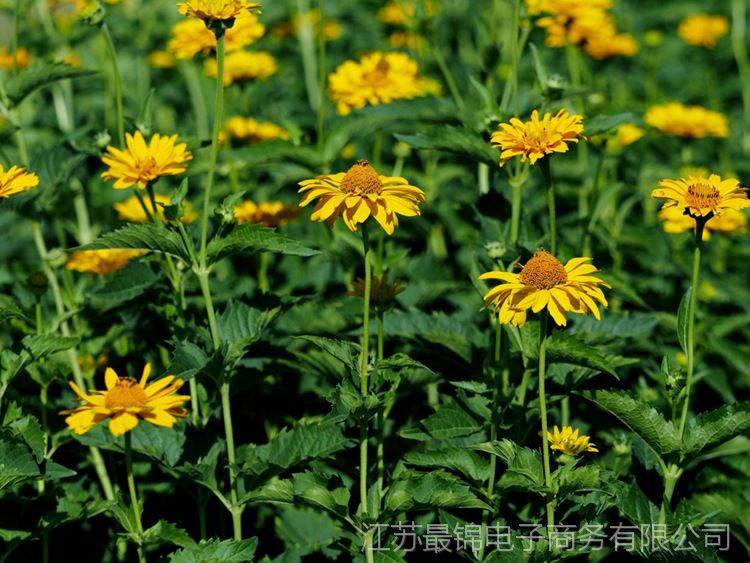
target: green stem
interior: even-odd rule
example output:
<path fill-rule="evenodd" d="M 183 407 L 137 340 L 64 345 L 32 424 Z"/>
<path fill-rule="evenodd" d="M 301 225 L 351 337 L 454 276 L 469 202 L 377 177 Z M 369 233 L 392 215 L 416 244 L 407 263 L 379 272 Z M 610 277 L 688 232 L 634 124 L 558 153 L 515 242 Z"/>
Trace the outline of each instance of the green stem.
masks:
<path fill-rule="evenodd" d="M 556 254 L 557 243 L 556 224 L 555 197 L 551 171 L 549 160 L 549 156 L 541 159 L 540 164 L 544 177 L 547 193 L 549 224 L 549 230 L 550 252 L 553 256 Z"/>
<path fill-rule="evenodd" d="M 235 447 L 232 421 L 230 395 L 230 387 L 229 382 L 224 382 L 221 387 L 221 396 L 225 435 L 227 443 L 227 452 L 229 465 L 230 487 L 230 496 L 232 503 L 232 508 L 231 512 L 233 524 L 234 540 L 242 540 L 242 512 L 241 508 L 237 506 L 238 495 L 237 494 L 235 469 L 236 465 Z"/>
<path fill-rule="evenodd" d="M 310 9 L 309 0 L 296 0 L 298 16 L 301 23 L 297 31 L 298 40 L 302 57 L 303 71 L 309 104 L 312 110 L 318 112 L 321 105 L 321 99 L 318 80 L 318 70 L 315 49 L 314 30 L 310 20 Z"/>
<path fill-rule="evenodd" d="M 208 229 L 211 195 L 216 169 L 219 146 L 219 137 L 223 119 L 224 85 L 225 36 L 222 34 L 217 36 L 217 68 L 215 106 L 212 143 L 211 148 L 207 181 L 205 190 L 201 231 L 200 260 L 200 267 L 202 271 L 206 270 L 206 254 L 208 234 Z"/>
<path fill-rule="evenodd" d="M 539 338 L 539 366 L 538 370 L 539 386 L 539 396 L 542 440 L 545 484 L 548 491 L 548 495 L 552 495 L 552 481 L 550 467 L 550 459 L 549 446 L 547 438 L 547 413 L 545 385 L 546 351 L 548 320 L 548 314 L 545 309 L 541 316 Z M 548 536 L 551 538 L 554 528 L 554 511 L 555 501 L 553 499 L 548 501 L 546 505 Z"/>
<path fill-rule="evenodd" d="M 179 62 L 179 68 L 185 81 L 194 115 L 196 126 L 196 134 L 199 140 L 207 139 L 210 133 L 209 128 L 209 116 L 206 107 L 205 97 L 201 85 L 201 75 L 196 68 L 192 61 Z"/>
<path fill-rule="evenodd" d="M 112 68 L 114 93 L 115 99 L 118 140 L 121 147 L 125 147 L 124 119 L 122 81 L 117 59 L 116 51 L 112 37 L 108 27 L 106 23 L 102 23 L 101 28 L 102 34 L 105 40 L 108 55 Z"/>
<path fill-rule="evenodd" d="M 125 432 L 125 454 L 127 478 L 129 491 L 135 524 L 139 535 L 143 534 L 143 527 L 141 517 L 141 510 L 134 479 L 132 467 L 132 454 L 131 437 L 130 432 Z M 146 560 L 141 542 L 142 538 L 139 538 L 137 545 L 138 556 L 140 563 L 145 563 Z"/>
<path fill-rule="evenodd" d="M 680 436 L 683 436 L 687 418 L 693 379 L 695 354 L 694 352 L 695 342 L 695 315 L 698 292 L 699 294 L 698 286 L 700 270 L 701 252 L 703 244 L 702 237 L 707 218 L 700 218 L 696 220 L 696 238 L 693 262 L 690 295 L 688 310 L 687 345 L 687 359 L 688 363 L 686 380 L 685 395 L 679 427 Z"/>
<path fill-rule="evenodd" d="M 465 112 L 465 103 L 456 84 L 456 82 L 439 48 L 430 42 L 429 47 L 434 59 L 438 66 L 448 87 L 455 104 L 461 116 L 464 116 Z"/>
<path fill-rule="evenodd" d="M 361 395 L 364 399 L 368 394 L 369 325 L 372 275 L 371 268 L 371 252 L 367 224 L 362 224 L 363 251 L 365 272 L 365 285 L 363 301 L 363 329 L 360 384 Z M 362 421 L 360 428 L 360 473 L 359 486 L 361 515 L 365 517 L 369 514 L 367 478 L 368 472 L 368 426 L 366 421 Z M 374 560 L 371 543 L 371 537 L 368 533 L 364 539 L 364 550 L 368 563 Z"/>
<path fill-rule="evenodd" d="M 259 257 L 258 278 L 258 287 L 263 294 L 267 294 L 270 290 L 270 287 L 268 281 L 267 276 L 269 261 L 269 254 L 266 252 L 262 252 Z"/>
<path fill-rule="evenodd" d="M 20 24 L 21 4 L 21 0 L 16 0 L 15 5 L 15 9 L 13 19 L 13 32 L 11 49 L 12 55 L 12 71 L 15 75 L 17 71 L 17 59 L 18 43 Z"/>
<path fill-rule="evenodd" d="M 679 466 L 672 464 L 666 466 L 663 461 L 661 461 L 665 484 L 662 501 L 661 503 L 658 523 L 663 527 L 666 523 L 666 517 L 667 511 L 670 507 L 675 487 L 683 471 Z"/>
<path fill-rule="evenodd" d="M 515 245 L 518 242 L 520 229 L 520 218 L 522 205 L 523 183 L 517 179 L 511 182 L 512 193 L 511 226 L 511 243 Z"/>
<path fill-rule="evenodd" d="M 385 415 L 385 405 L 379 409 L 377 416 L 377 426 L 379 432 L 377 450 L 377 484 L 381 498 L 384 491 L 384 465 Z M 378 361 L 384 360 L 384 313 L 380 310 L 377 315 L 377 357 Z"/>
<path fill-rule="evenodd" d="M 745 155 L 750 154 L 750 59 L 748 52 L 746 35 L 747 23 L 747 0 L 732 0 L 732 46 L 735 59 L 737 63 L 742 89 L 742 95 L 744 110 L 744 120 L 743 148 Z"/>
<path fill-rule="evenodd" d="M 317 109 L 317 140 L 319 153 L 322 154 L 325 143 L 325 102 L 324 104 L 327 77 L 326 74 L 326 45 L 324 0 L 318 0 L 318 8 L 320 16 L 318 27 L 318 63 L 319 79 L 318 83 L 319 87 L 319 101 Z"/>

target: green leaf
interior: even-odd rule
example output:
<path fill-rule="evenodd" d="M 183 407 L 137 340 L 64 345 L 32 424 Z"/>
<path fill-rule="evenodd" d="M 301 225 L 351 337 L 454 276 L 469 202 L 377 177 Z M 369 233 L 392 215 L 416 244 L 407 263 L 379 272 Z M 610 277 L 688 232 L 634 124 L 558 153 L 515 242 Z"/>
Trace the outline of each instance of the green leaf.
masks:
<path fill-rule="evenodd" d="M 437 508 L 466 508 L 491 509 L 488 505 L 477 497 L 466 483 L 443 471 L 437 471 L 429 473 L 413 476 L 393 481 L 390 486 L 384 500 L 385 509 L 394 513 L 422 509 L 433 510 Z"/>
<path fill-rule="evenodd" d="M 80 341 L 80 337 L 67 337 L 51 335 L 32 335 L 24 338 L 22 342 L 25 347 L 34 359 L 38 359 L 60 352 L 68 350 L 78 345 Z"/>
<path fill-rule="evenodd" d="M 159 276 L 146 264 L 139 262 L 132 262 L 123 269 L 108 277 L 104 286 L 92 293 L 92 297 L 110 302 L 119 303 L 128 301 L 143 294 L 151 287 L 158 282 Z"/>
<path fill-rule="evenodd" d="M 344 365 L 353 370 L 359 370 L 358 364 L 361 353 L 359 345 L 354 343 L 323 337 L 307 335 L 303 335 L 296 338 L 310 342 L 343 363 Z"/>
<path fill-rule="evenodd" d="M 40 474 L 38 466 L 28 449 L 25 445 L 0 438 L 0 491 L 8 487 L 30 479 L 38 478 Z"/>
<path fill-rule="evenodd" d="M 588 465 L 581 467 L 574 467 L 569 464 L 565 464 L 553 473 L 553 481 L 560 496 L 579 493 L 583 490 L 599 489 L 601 483 L 601 471 L 599 467 L 594 465 Z"/>
<path fill-rule="evenodd" d="M 678 339 L 683 352 L 687 355 L 688 354 L 687 345 L 688 319 L 688 315 L 689 303 L 691 298 L 692 288 L 689 288 L 684 295 L 680 303 L 678 311 Z"/>
<path fill-rule="evenodd" d="M 436 412 L 422 422 L 423 426 L 429 435 L 436 439 L 442 440 L 471 435 L 480 431 L 483 426 L 465 411 L 456 403 L 452 403 L 447 406 L 440 407 Z"/>
<path fill-rule="evenodd" d="M 0 399 L 1 401 L 8 387 L 13 379 L 26 368 L 27 365 L 33 360 L 29 352 L 23 351 L 19 355 L 9 349 L 5 349 L 0 352 L 0 364 L 2 369 L 0 369 Z"/>
<path fill-rule="evenodd" d="M 605 372 L 616 377 L 616 372 L 612 364 L 613 359 L 604 354 L 596 347 L 587 344 L 574 335 L 561 331 L 557 331 L 550 336 L 547 342 L 547 354 L 549 363 L 565 363 L 585 367 Z"/>
<path fill-rule="evenodd" d="M 329 545 L 343 536 L 343 532 L 337 522 L 327 514 L 307 508 L 285 507 L 276 522 L 276 536 L 283 541 L 287 549 L 302 548 L 318 551 L 323 547 Z"/>
<path fill-rule="evenodd" d="M 244 348 L 257 341 L 262 337 L 264 330 L 279 312 L 278 308 L 265 311 L 253 308 L 241 302 L 232 301 L 228 304 L 225 309 L 217 318 L 218 331 L 222 342 L 228 342 L 236 346 Z"/>
<path fill-rule="evenodd" d="M 151 457 L 171 467 L 177 463 L 181 456 L 186 437 L 184 433 L 173 428 L 158 427 L 142 420 L 132 432 L 132 446 L 135 451 Z M 106 423 L 102 423 L 82 436 L 74 435 L 75 439 L 86 445 L 118 451 L 123 451 L 123 445 L 122 438 L 116 438 L 108 431 Z"/>
<path fill-rule="evenodd" d="M 38 463 L 42 463 L 46 453 L 47 436 L 40 423 L 36 418 L 29 415 L 10 421 L 7 416 L 4 422 L 4 426 L 13 433 L 16 437 L 24 442 L 31 450 Z"/>
<path fill-rule="evenodd" d="M 615 481 L 611 484 L 616 490 L 617 508 L 621 514 L 630 520 L 633 524 L 640 525 L 642 524 L 647 525 L 658 523 L 659 517 L 659 510 L 635 483 L 627 484 L 620 481 Z"/>
<path fill-rule="evenodd" d="M 541 456 L 538 452 L 522 447 L 507 439 L 475 445 L 471 449 L 485 452 L 498 457 L 507 465 L 507 471 L 498 482 L 498 486 L 502 488 L 539 491 L 545 488 L 544 474 Z"/>
<path fill-rule="evenodd" d="M 160 520 L 158 523 L 143 532 L 143 542 L 152 544 L 169 543 L 184 548 L 189 548 L 195 546 L 195 542 L 185 530 L 164 520 Z"/>
<path fill-rule="evenodd" d="M 243 473 L 253 478 L 254 482 L 259 484 L 273 476 L 303 462 L 328 458 L 340 451 L 353 447 L 354 442 L 346 438 L 340 425 L 325 421 L 320 423 L 301 424 L 290 429 L 284 429 L 267 444 L 258 446 L 252 444 L 241 447 L 237 453 L 237 460 L 242 466 Z"/>
<path fill-rule="evenodd" d="M 170 555 L 169 559 L 170 563 L 248 563 L 254 561 L 254 555 L 257 548 L 257 538 L 254 537 L 246 540 L 229 540 L 221 541 L 217 539 L 203 540 L 198 544 L 184 548 Z"/>
<path fill-rule="evenodd" d="M 225 451 L 225 444 L 223 440 L 218 440 L 205 455 L 201 457 L 194 463 L 184 463 L 180 466 L 175 468 L 179 472 L 186 475 L 194 481 L 204 486 L 213 491 L 218 491 L 218 486 L 216 478 L 216 470 L 219 456 Z"/>
<path fill-rule="evenodd" d="M 330 490 L 327 483 L 327 479 L 320 475 L 310 472 L 295 474 L 293 478 L 294 494 L 295 501 L 300 501 L 310 506 L 324 510 L 330 513 L 343 518 L 348 516 L 348 505 L 350 498 L 349 492 L 346 488 L 341 487 Z"/>
<path fill-rule="evenodd" d="M 683 450 L 685 454 L 694 455 L 698 454 L 707 448 L 721 444 L 741 434 L 750 429 L 750 402 L 745 401 L 740 403 L 725 405 L 717 409 L 702 413 L 688 422 L 684 439 Z"/>
<path fill-rule="evenodd" d="M 18 319 L 27 322 L 29 321 L 23 311 L 14 300 L 7 296 L 3 295 L 0 298 L 0 323 L 4 324 L 11 320 Z"/>
<path fill-rule="evenodd" d="M 284 235 L 279 234 L 273 229 L 266 228 L 256 224 L 245 224 L 237 227 L 227 236 L 213 239 L 208 245 L 207 252 L 207 260 L 209 264 L 213 264 L 226 257 L 238 254 L 244 254 L 254 252 L 272 252 L 306 257 L 316 255 L 319 251 L 311 249 Z"/>
<path fill-rule="evenodd" d="M 646 402 L 623 391 L 611 390 L 586 391 L 581 395 L 592 401 L 619 419 L 654 449 L 657 454 L 663 455 L 679 450 L 681 442 L 676 429 L 672 423 L 667 421 L 656 409 Z"/>
<path fill-rule="evenodd" d="M 404 134 L 395 134 L 396 139 L 418 149 L 427 149 L 448 152 L 477 162 L 481 162 L 492 165 L 497 165 L 499 158 L 498 152 L 492 148 L 488 141 L 484 139 L 478 134 L 468 129 L 450 126 L 444 126 L 427 132 L 408 135 Z"/>
<path fill-rule="evenodd" d="M 130 224 L 118 230 L 103 235 L 91 243 L 74 249 L 79 250 L 122 249 L 140 250 L 167 254 L 179 258 L 187 263 L 191 261 L 189 253 L 178 234 L 161 223 L 157 223 Z"/>
<path fill-rule="evenodd" d="M 414 451 L 407 453 L 404 459 L 405 463 L 415 466 L 446 469 L 460 474 L 476 482 L 483 482 L 489 478 L 489 464 L 480 456 L 474 452 L 463 448 L 445 448 L 437 451 L 428 451 L 422 452 Z"/>
<path fill-rule="evenodd" d="M 600 135 L 609 131 L 625 123 L 637 123 L 642 120 L 633 113 L 627 112 L 613 115 L 599 115 L 587 121 L 585 127 L 584 134 L 588 136 Z"/>
<path fill-rule="evenodd" d="M 57 63 L 58 64 L 34 65 L 21 70 L 6 81 L 5 88 L 8 99 L 12 106 L 17 106 L 29 95 L 38 89 L 66 79 L 74 79 L 93 76 L 98 73 L 94 71 L 71 67 L 67 64 Z"/>

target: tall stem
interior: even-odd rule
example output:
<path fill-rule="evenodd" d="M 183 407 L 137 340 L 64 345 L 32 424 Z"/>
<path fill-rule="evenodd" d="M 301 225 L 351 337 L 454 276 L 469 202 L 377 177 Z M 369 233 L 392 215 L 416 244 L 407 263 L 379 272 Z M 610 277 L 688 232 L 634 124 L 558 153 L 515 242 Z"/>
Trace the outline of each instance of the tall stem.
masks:
<path fill-rule="evenodd" d="M 742 95 L 744 110 L 744 117 L 743 148 L 745 155 L 750 154 L 750 59 L 748 52 L 746 35 L 747 23 L 747 0 L 732 0 L 732 45 L 734 56 L 738 66 L 739 74 L 742 86 Z"/>
<path fill-rule="evenodd" d="M 540 160 L 540 164 L 544 177 L 547 193 L 548 210 L 549 220 L 549 229 L 550 251 L 552 255 L 556 254 L 557 241 L 556 226 L 556 220 L 555 199 L 554 188 L 549 160 L 549 156 Z"/>
<path fill-rule="evenodd" d="M 368 390 L 369 330 L 371 286 L 372 280 L 370 243 L 368 234 L 367 225 L 363 224 L 362 229 L 363 249 L 365 273 L 365 285 L 363 301 L 363 329 L 360 384 L 361 394 L 363 398 L 367 396 Z M 359 486 L 361 515 L 366 517 L 369 513 L 367 488 L 368 462 L 368 426 L 367 421 L 362 421 L 360 428 L 360 473 Z M 371 537 L 368 533 L 364 539 L 364 549 L 367 563 L 373 562 L 373 555 L 371 543 Z"/>
<path fill-rule="evenodd" d="M 319 101 L 317 111 L 317 133 L 318 149 L 321 155 L 323 153 L 325 129 L 325 104 L 324 104 L 326 84 L 326 48 L 325 17 L 324 0 L 318 0 L 319 19 L 318 26 L 318 63 L 319 79 L 318 83 L 319 89 Z"/>
<path fill-rule="evenodd" d="M 201 231 L 200 264 L 201 270 L 206 270 L 206 253 L 210 205 L 218 155 L 220 130 L 223 118 L 224 92 L 224 71 L 225 37 L 223 33 L 217 36 L 217 69 L 215 106 L 212 142 L 209 163 L 208 175 L 204 197 L 202 224 Z"/>
<path fill-rule="evenodd" d="M 203 90 L 201 87 L 201 75 L 196 68 L 192 61 L 179 62 L 179 68 L 184 78 L 193 110 L 196 126 L 196 133 L 199 139 L 206 139 L 209 135 L 209 118 Z"/>
<path fill-rule="evenodd" d="M 690 397 L 693 379 L 695 354 L 694 352 L 695 342 L 695 313 L 697 300 L 702 246 L 702 237 L 707 218 L 700 218 L 696 220 L 696 236 L 691 283 L 689 304 L 688 308 L 687 347 L 687 359 L 688 363 L 686 380 L 685 395 L 680 422 L 680 437 L 684 433 L 689 407 Z"/>
<path fill-rule="evenodd" d="M 520 218 L 522 203 L 523 186 L 522 183 L 516 180 L 511 182 L 512 193 L 511 228 L 511 241 L 513 244 L 518 243 L 520 226 Z"/>
<path fill-rule="evenodd" d="M 310 9 L 309 0 L 296 0 L 298 20 L 300 24 L 296 30 L 302 58 L 304 79 L 307 92 L 308 100 L 310 106 L 313 111 L 319 111 L 321 101 L 318 80 L 318 70 L 315 50 L 314 31 L 310 15 Z M 322 21 L 320 31 L 322 32 Z"/>
<path fill-rule="evenodd" d="M 232 513 L 234 540 L 242 540 L 242 513 L 241 508 L 237 506 L 238 495 L 237 497 L 235 468 L 236 464 L 235 448 L 231 413 L 230 390 L 229 382 L 224 382 L 221 387 L 221 396 L 225 435 L 227 443 L 227 452 L 229 464 L 230 488 L 230 497 L 232 501 Z"/>
<path fill-rule="evenodd" d="M 125 451 L 126 469 L 129 493 L 131 501 L 136 528 L 139 534 L 143 534 L 143 527 L 141 517 L 141 510 L 134 479 L 132 467 L 132 449 L 130 432 L 125 432 Z M 143 549 L 139 539 L 137 546 L 138 556 L 140 563 L 145 563 L 146 560 Z"/>
<path fill-rule="evenodd" d="M 546 310 L 541 315 L 539 338 L 539 367 L 538 371 L 539 387 L 539 396 L 542 438 L 543 456 L 545 483 L 548 490 L 548 494 L 552 496 L 552 481 L 550 467 L 550 461 L 549 446 L 547 438 L 547 414 L 545 384 L 546 354 L 547 333 L 548 323 L 548 314 Z M 548 536 L 551 537 L 554 529 L 554 512 L 555 500 L 549 500 L 546 505 Z"/>
<path fill-rule="evenodd" d="M 113 82 L 116 110 L 116 125 L 120 147 L 125 147 L 124 120 L 122 82 L 114 43 L 108 27 L 106 23 L 102 23 L 101 28 L 107 49 L 107 53 L 112 67 Z"/>

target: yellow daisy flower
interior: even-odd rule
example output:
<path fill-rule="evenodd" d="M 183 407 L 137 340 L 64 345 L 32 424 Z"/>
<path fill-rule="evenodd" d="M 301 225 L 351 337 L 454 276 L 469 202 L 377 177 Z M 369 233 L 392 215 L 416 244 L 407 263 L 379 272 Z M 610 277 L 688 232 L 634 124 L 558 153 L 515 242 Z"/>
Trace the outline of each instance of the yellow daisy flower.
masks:
<path fill-rule="evenodd" d="M 171 38 L 167 45 L 167 49 L 179 59 L 190 59 L 199 53 L 208 54 L 216 50 L 217 44 L 215 34 L 207 28 L 203 21 L 195 19 L 187 19 L 179 22 L 173 26 Z M 254 43 L 265 34 L 265 27 L 260 21 L 257 16 L 249 12 L 245 12 L 236 19 L 234 26 L 225 32 L 225 52 L 229 53 L 241 50 L 245 47 Z"/>
<path fill-rule="evenodd" d="M 123 202 L 115 203 L 114 208 L 117 213 L 120 220 L 136 223 L 144 223 L 150 221 L 144 210 L 138 197 L 134 195 Z M 157 217 L 162 221 L 167 222 L 164 213 L 164 207 L 171 204 L 171 198 L 165 195 L 155 194 L 154 198 L 157 205 L 157 213 L 155 214 L 150 198 L 144 198 L 144 203 L 150 214 Z M 195 221 L 198 217 L 197 213 L 189 202 L 183 201 L 184 214 L 181 220 L 183 224 L 189 224 Z"/>
<path fill-rule="evenodd" d="M 623 123 L 618 128 L 615 134 L 609 143 L 609 146 L 620 149 L 624 148 L 633 144 L 645 136 L 646 131 L 642 128 L 630 123 Z"/>
<path fill-rule="evenodd" d="M 424 192 L 418 188 L 410 185 L 405 178 L 380 176 L 368 162 L 360 160 L 345 173 L 320 176 L 300 183 L 302 196 L 300 207 L 304 207 L 314 200 L 320 198 L 311 217 L 313 221 L 327 221 L 331 227 L 340 216 L 346 225 L 352 232 L 356 232 L 358 223 L 364 223 L 371 215 L 390 236 L 399 225 L 398 215 L 410 217 L 420 215 L 419 204 L 425 200 Z"/>
<path fill-rule="evenodd" d="M 706 14 L 695 14 L 687 17 L 680 22 L 678 29 L 678 35 L 688 44 L 709 49 L 713 49 L 721 38 L 725 36 L 729 33 L 730 27 L 729 21 L 723 16 L 714 16 Z"/>
<path fill-rule="evenodd" d="M 112 368 L 107 368 L 105 374 L 106 390 L 95 390 L 87 394 L 71 381 L 70 386 L 78 397 L 84 404 L 74 409 L 60 412 L 68 415 L 65 421 L 69 428 L 77 435 L 85 434 L 101 421 L 108 420 L 109 431 L 115 436 L 120 436 L 134 429 L 141 419 L 155 425 L 170 428 L 177 422 L 177 417 L 186 417 L 187 411 L 182 406 L 191 396 L 175 394 L 185 383 L 171 374 L 147 385 L 148 378 L 151 372 L 151 364 L 146 364 L 139 381 L 130 377 L 119 377 Z"/>
<path fill-rule="evenodd" d="M 579 435 L 579 429 L 574 429 L 570 426 L 564 426 L 561 432 L 555 424 L 553 433 L 547 432 L 547 440 L 549 441 L 551 449 L 558 451 L 566 455 L 575 456 L 583 452 L 590 452 L 599 453 L 597 447 L 592 443 L 590 443 L 590 437 L 585 435 Z"/>
<path fill-rule="evenodd" d="M 605 32 L 589 36 L 584 46 L 584 51 L 597 60 L 602 60 L 617 56 L 624 56 L 631 57 L 638 53 L 639 49 L 639 45 L 636 39 L 632 35 L 624 33 L 616 33 L 612 34 Z"/>
<path fill-rule="evenodd" d="M 126 266 L 130 261 L 145 254 L 145 251 L 135 250 L 84 250 L 71 252 L 68 257 L 66 264 L 66 269 L 82 272 L 87 272 L 94 273 L 98 275 L 108 275 L 120 270 Z"/>
<path fill-rule="evenodd" d="M 363 55 L 359 61 L 345 61 L 329 77 L 329 87 L 331 99 L 337 106 L 339 115 L 348 115 L 353 110 L 363 108 L 367 105 L 387 104 L 397 100 L 408 99 L 436 93 L 436 83 L 420 76 L 418 63 L 403 53 L 392 53 L 374 52 Z"/>
<path fill-rule="evenodd" d="M 24 48 L 18 48 L 15 53 L 15 67 L 17 70 L 21 70 L 29 66 L 32 61 L 32 57 L 28 50 Z M 8 71 L 12 70 L 14 67 L 14 56 L 4 47 L 0 47 L 0 69 Z"/>
<path fill-rule="evenodd" d="M 276 60 L 270 53 L 262 51 L 253 52 L 243 51 L 237 51 L 227 55 L 225 60 L 224 77 L 224 84 L 229 85 L 238 81 L 268 78 L 278 72 L 278 65 Z M 218 70 L 218 62 L 214 59 L 210 59 L 205 62 L 205 71 L 208 76 L 212 77 L 216 77 Z"/>
<path fill-rule="evenodd" d="M 300 208 L 296 205 L 288 204 L 279 201 L 269 202 L 262 202 L 257 204 L 249 199 L 236 207 L 234 211 L 235 218 L 239 224 L 247 224 L 245 223 L 259 224 L 266 227 L 278 227 L 286 225 L 292 220 L 298 217 L 300 213 Z"/>
<path fill-rule="evenodd" d="M 187 0 L 189 1 L 177 3 L 178 11 L 183 15 L 200 19 L 207 22 L 227 22 L 237 18 L 247 12 L 259 12 L 261 4 L 257 2 L 249 2 L 246 0 Z"/>
<path fill-rule="evenodd" d="M 36 174 L 28 172 L 23 167 L 13 166 L 6 172 L 2 164 L 0 164 L 0 199 L 9 197 L 16 194 L 28 191 L 38 186 L 40 182 L 39 178 Z"/>
<path fill-rule="evenodd" d="M 136 185 L 143 189 L 151 182 L 162 176 L 183 174 L 187 167 L 185 163 L 192 160 L 193 156 L 186 148 L 186 144 L 176 144 L 178 135 L 168 137 L 155 134 L 147 145 L 141 132 L 136 130 L 135 134 L 126 133 L 126 141 L 127 147 L 124 151 L 108 145 L 106 154 L 102 159 L 103 163 L 111 167 L 100 176 L 106 180 L 115 180 L 114 189 L 124 189 Z"/>
<path fill-rule="evenodd" d="M 169 69 L 174 67 L 176 62 L 175 57 L 173 54 L 167 51 L 156 50 L 151 52 L 148 56 L 148 61 L 151 67 L 159 69 Z"/>
<path fill-rule="evenodd" d="M 252 118 L 245 118 L 238 116 L 234 116 L 227 120 L 225 127 L 226 134 L 238 140 L 248 142 L 252 144 L 275 139 L 288 140 L 290 137 L 289 133 L 281 127 L 271 122 L 260 122 Z"/>
<path fill-rule="evenodd" d="M 750 206 L 746 188 L 740 187 L 738 180 L 732 178 L 724 180 L 716 174 L 712 174 L 707 178 L 694 176 L 674 180 L 670 179 L 665 179 L 661 181 L 658 188 L 653 190 L 651 196 L 656 199 L 665 199 L 664 209 L 675 207 L 691 217 L 721 216 L 726 210 L 731 209 L 739 210 Z"/>
<path fill-rule="evenodd" d="M 644 119 L 648 124 L 663 133 L 688 138 L 717 137 L 728 137 L 730 133 L 727 117 L 721 113 L 709 110 L 700 106 L 686 106 L 677 102 L 670 102 L 653 106 L 645 114 Z"/>
<path fill-rule="evenodd" d="M 747 214 L 742 211 L 730 208 L 725 210 L 721 215 L 712 217 L 706 223 L 702 235 L 704 241 L 710 239 L 711 232 L 715 232 L 728 235 L 735 235 L 747 232 L 748 226 L 748 219 Z M 657 217 L 664 222 L 663 227 L 665 232 L 675 234 L 683 233 L 689 231 L 695 231 L 696 227 L 696 220 L 688 214 L 687 216 L 681 208 L 672 206 L 661 209 Z"/>
<path fill-rule="evenodd" d="M 479 277 L 483 280 L 499 280 L 503 283 L 489 290 L 484 297 L 485 306 L 493 306 L 497 312 L 500 323 L 522 326 L 526 323 L 527 310 L 531 308 L 534 313 L 547 309 L 558 326 L 567 326 L 566 312 L 580 314 L 591 313 L 598 321 L 601 317 L 596 301 L 607 307 L 607 301 L 599 286 L 610 287 L 606 282 L 592 275 L 598 271 L 590 262 L 590 258 L 581 257 L 571 259 L 564 266 L 556 257 L 541 249 L 524 265 L 520 273 L 497 271 L 488 272 Z"/>
<path fill-rule="evenodd" d="M 501 123 L 498 130 L 491 136 L 491 145 L 501 149 L 500 166 L 504 166 L 507 161 L 516 156 L 521 156 L 523 161 L 529 160 L 532 165 L 547 155 L 555 153 L 564 153 L 569 150 L 568 143 L 578 143 L 580 138 L 586 139 L 582 136 L 583 127 L 583 117 L 579 115 L 570 115 L 566 110 L 562 109 L 554 117 L 548 112 L 540 121 L 538 110 L 533 110 L 530 122 L 523 122 L 516 118 L 512 118 L 509 123 Z"/>

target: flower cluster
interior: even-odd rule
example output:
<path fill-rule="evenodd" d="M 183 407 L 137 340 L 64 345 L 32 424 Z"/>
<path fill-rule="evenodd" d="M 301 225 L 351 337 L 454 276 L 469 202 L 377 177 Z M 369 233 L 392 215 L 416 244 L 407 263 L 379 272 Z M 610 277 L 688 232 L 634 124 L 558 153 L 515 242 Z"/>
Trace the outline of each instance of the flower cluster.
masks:
<path fill-rule="evenodd" d="M 234 211 L 235 220 L 240 224 L 247 224 L 245 223 L 259 224 L 265 227 L 279 227 L 287 224 L 298 217 L 300 213 L 300 208 L 296 205 L 283 203 L 279 201 L 255 203 L 254 201 L 246 200 L 237 206 Z"/>
<path fill-rule="evenodd" d="M 546 30 L 547 35 L 546 42 L 548 46 L 559 48 L 569 44 L 580 45 L 591 56 L 597 59 L 604 59 L 616 56 L 632 56 L 640 50 L 638 44 L 633 36 L 619 32 L 613 16 L 609 11 L 612 6 L 612 0 L 591 0 L 584 2 L 577 0 L 526 0 L 528 10 L 531 15 L 542 15 L 536 21 L 536 25 Z"/>
<path fill-rule="evenodd" d="M 682 20 L 678 28 L 678 35 L 687 43 L 691 45 L 712 49 L 715 47 L 719 40 L 728 34 L 730 27 L 728 20 L 722 16 L 714 16 L 706 14 L 695 14 L 689 16 Z"/>
<path fill-rule="evenodd" d="M 252 118 L 246 118 L 239 116 L 234 116 L 227 120 L 224 131 L 226 135 L 243 142 L 247 142 L 252 144 L 275 139 L 288 140 L 290 137 L 289 133 L 281 127 L 271 122 L 260 122 Z"/>
<path fill-rule="evenodd" d="M 728 137 L 730 132 L 727 117 L 721 113 L 698 106 L 687 106 L 677 102 L 671 102 L 652 106 L 643 117 L 646 123 L 663 133 L 686 138 L 721 137 Z"/>
<path fill-rule="evenodd" d="M 590 437 L 585 435 L 579 435 L 579 429 L 574 429 L 570 426 L 563 426 L 561 432 L 555 424 L 552 433 L 548 432 L 547 436 L 551 449 L 560 452 L 565 455 L 574 456 L 584 452 L 592 452 L 596 453 L 599 451 L 595 445 L 590 442 Z"/>
<path fill-rule="evenodd" d="M 358 61 L 347 61 L 340 65 L 329 78 L 330 97 L 336 103 L 339 114 L 348 115 L 353 110 L 362 108 L 368 105 L 388 104 L 394 101 L 439 93 L 440 89 L 437 83 L 420 75 L 418 63 L 405 54 L 374 52 L 363 55 Z"/>
<path fill-rule="evenodd" d="M 166 48 L 178 59 L 190 59 L 200 52 L 206 55 L 216 50 L 217 42 L 215 34 L 207 28 L 204 22 L 199 19 L 188 19 L 176 23 L 172 29 L 171 36 Z M 227 30 L 225 36 L 225 51 L 230 54 L 254 43 L 264 35 L 265 27 L 255 14 L 246 11 L 236 18 L 234 26 Z"/>
<path fill-rule="evenodd" d="M 240 81 L 260 79 L 264 79 L 270 77 L 278 72 L 278 65 L 276 60 L 270 53 L 263 51 L 247 51 L 241 50 L 228 54 L 225 60 L 224 75 L 224 82 L 226 86 Z M 218 64 L 216 59 L 208 59 L 205 63 L 205 70 L 207 75 L 211 77 L 216 77 L 218 72 Z"/>
<path fill-rule="evenodd" d="M 246 0 L 188 0 L 185 2 L 181 2 L 177 4 L 179 12 L 184 15 L 202 20 L 207 23 L 218 22 L 233 22 L 242 15 L 248 12 L 258 12 L 261 6 L 259 2 L 249 2 Z"/>

